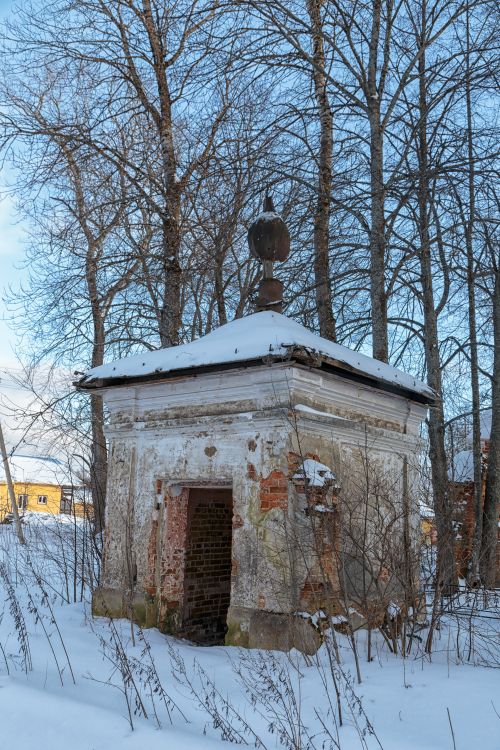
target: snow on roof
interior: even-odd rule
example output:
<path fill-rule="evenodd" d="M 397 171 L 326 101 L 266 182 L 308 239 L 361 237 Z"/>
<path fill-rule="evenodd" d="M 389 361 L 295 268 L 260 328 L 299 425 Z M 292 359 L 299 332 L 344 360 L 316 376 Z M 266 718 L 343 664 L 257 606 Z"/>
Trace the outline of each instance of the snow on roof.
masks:
<path fill-rule="evenodd" d="M 313 459 L 304 459 L 294 475 L 292 479 L 299 481 L 307 481 L 308 486 L 319 487 L 323 487 L 326 482 L 336 481 L 336 476 L 328 466 Z"/>
<path fill-rule="evenodd" d="M 17 483 L 31 483 L 61 485 L 70 485 L 72 482 L 67 468 L 62 462 L 57 459 L 45 456 L 35 456 L 16 454 L 9 459 L 9 465 L 13 481 Z M 2 461 L 0 464 L 0 482 L 6 482 L 5 473 Z"/>
<path fill-rule="evenodd" d="M 82 486 L 78 486 L 73 488 L 73 502 L 78 505 L 93 505 L 93 501 L 90 493 L 87 489 Z"/>
<path fill-rule="evenodd" d="M 277 212 L 273 211 L 263 211 L 256 217 L 253 223 L 255 223 L 260 220 L 265 220 L 267 221 L 277 219 L 281 219 L 281 217 Z"/>
<path fill-rule="evenodd" d="M 453 458 L 452 464 L 449 469 L 449 479 L 456 482 L 465 482 L 474 480 L 473 452 L 470 450 L 465 450 L 457 453 Z"/>
<path fill-rule="evenodd" d="M 421 518 L 435 518 L 435 513 L 432 507 L 422 500 L 419 500 L 419 514 Z"/>
<path fill-rule="evenodd" d="M 192 342 L 174 347 L 150 351 L 103 365 L 89 370 L 77 384 L 84 387 L 99 379 L 131 378 L 205 366 L 248 361 L 268 356 L 284 359 L 293 349 L 300 348 L 338 362 L 346 368 L 371 379 L 400 387 L 432 400 L 433 392 L 425 383 L 389 365 L 320 337 L 289 318 L 276 312 L 262 311 L 233 321 Z"/>

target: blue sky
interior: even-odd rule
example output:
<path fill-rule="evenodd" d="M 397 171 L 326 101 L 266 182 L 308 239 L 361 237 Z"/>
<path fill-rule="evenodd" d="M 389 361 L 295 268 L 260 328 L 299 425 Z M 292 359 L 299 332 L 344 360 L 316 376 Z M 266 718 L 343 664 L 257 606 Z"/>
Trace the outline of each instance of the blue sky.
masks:
<path fill-rule="evenodd" d="M 21 269 L 23 254 L 23 226 L 16 214 L 14 200 L 9 195 L 5 195 L 5 189 L 12 181 L 13 177 L 5 165 L 0 173 L 0 254 L 0 416 L 4 416 L 4 425 L 6 441 L 8 445 L 14 442 L 16 431 L 9 414 L 9 407 L 13 402 L 17 405 L 24 403 L 28 397 L 10 381 L 9 374 L 14 369 L 18 369 L 19 365 L 15 355 L 16 345 L 16 336 L 9 324 L 10 314 L 4 302 L 5 290 L 8 286 L 18 287 L 21 282 L 23 274 Z M 11 0 L 0 0 L 0 21 L 16 3 Z"/>
<path fill-rule="evenodd" d="M 15 444 L 19 436 L 11 410 L 13 406 L 19 407 L 28 403 L 30 399 L 29 395 L 12 382 L 13 370 L 19 370 L 19 363 L 16 357 L 16 337 L 14 331 L 9 325 L 9 312 L 4 302 L 4 295 L 6 287 L 11 284 L 14 288 L 19 286 L 23 273 L 19 267 L 22 261 L 23 253 L 23 229 L 16 216 L 13 200 L 9 197 L 4 197 L 0 202 L 0 416 L 3 422 L 5 437 L 8 448 Z M 0 184 L 3 189 L 8 176 L 5 172 L 0 175 Z"/>
<path fill-rule="evenodd" d="M 23 229 L 16 214 L 13 199 L 7 196 L 0 201 L 0 368 L 11 365 L 15 363 L 15 334 L 8 325 L 9 313 L 4 302 L 4 296 L 5 288 L 9 285 L 18 286 L 21 280 L 22 273 L 19 267 L 21 265 L 23 250 L 22 243 Z M 13 179 L 5 166 L 0 176 L 0 191 L 4 195 L 5 187 Z M 3 18 L 16 3 L 11 0 L 0 0 L 0 18 Z"/>
<path fill-rule="evenodd" d="M 23 254 L 23 227 L 17 218 L 13 201 L 10 197 L 4 197 L 0 203 L 0 271 L 1 285 L 0 316 L 0 366 L 11 363 L 15 358 L 14 352 L 15 348 L 15 334 L 8 324 L 9 314 L 4 299 L 6 287 L 11 284 L 15 287 L 19 285 L 23 273 L 20 267 Z M 2 188 L 5 184 L 6 177 L 5 172 L 2 176 Z"/>

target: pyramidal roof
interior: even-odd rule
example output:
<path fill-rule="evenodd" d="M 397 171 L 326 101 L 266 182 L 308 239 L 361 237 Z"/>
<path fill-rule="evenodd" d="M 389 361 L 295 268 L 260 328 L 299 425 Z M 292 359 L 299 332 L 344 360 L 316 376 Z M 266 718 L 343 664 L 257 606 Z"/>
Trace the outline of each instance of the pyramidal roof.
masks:
<path fill-rule="evenodd" d="M 77 384 L 79 388 L 95 388 L 123 384 L 129 381 L 163 378 L 180 371 L 225 368 L 232 364 L 258 364 L 289 359 L 306 361 L 310 365 L 333 369 L 341 375 L 364 381 L 379 387 L 384 386 L 417 395 L 419 401 L 427 402 L 433 399 L 433 392 L 425 383 L 389 365 L 320 337 L 284 315 L 269 311 L 263 311 L 233 321 L 192 342 L 173 347 L 150 351 L 106 364 L 89 370 Z"/>

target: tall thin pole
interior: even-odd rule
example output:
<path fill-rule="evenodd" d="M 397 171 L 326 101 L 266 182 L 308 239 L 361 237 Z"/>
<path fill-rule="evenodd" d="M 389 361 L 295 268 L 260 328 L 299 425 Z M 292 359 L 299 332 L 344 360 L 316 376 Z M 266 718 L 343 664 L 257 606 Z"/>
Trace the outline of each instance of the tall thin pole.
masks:
<path fill-rule="evenodd" d="M 12 481 L 3 433 L 2 426 L 0 420 L 0 446 L 3 462 L 7 485 L 16 527 L 17 536 L 20 544 L 25 544 L 25 540 L 21 524 Z"/>

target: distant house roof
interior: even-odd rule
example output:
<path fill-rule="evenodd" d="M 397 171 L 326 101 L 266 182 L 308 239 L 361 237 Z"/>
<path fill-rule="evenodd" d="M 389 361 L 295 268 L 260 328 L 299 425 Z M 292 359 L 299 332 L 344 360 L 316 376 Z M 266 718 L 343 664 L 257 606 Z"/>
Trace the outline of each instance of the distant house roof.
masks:
<path fill-rule="evenodd" d="M 141 380 L 162 379 L 181 372 L 190 372 L 227 367 L 233 364 L 245 365 L 290 359 L 306 361 L 309 365 L 332 369 L 342 376 L 357 380 L 389 390 L 402 392 L 418 401 L 427 403 L 433 400 L 433 391 L 425 383 L 389 365 L 320 337 L 287 317 L 276 312 L 264 311 L 235 320 L 190 343 L 152 351 L 112 362 L 90 370 L 76 385 L 83 389 L 97 388 Z"/>
<path fill-rule="evenodd" d="M 16 454 L 8 460 L 13 481 L 17 483 L 33 483 L 59 485 L 69 485 L 77 483 L 75 479 L 70 476 L 67 466 L 57 459 L 45 456 L 39 456 Z M 0 482 L 6 482 L 3 463 L 0 461 Z"/>
<path fill-rule="evenodd" d="M 490 440 L 492 421 L 492 411 L 490 408 L 480 412 L 480 437 L 481 441 Z M 467 445 L 471 446 L 473 438 L 472 430 L 467 434 L 466 441 Z"/>
<path fill-rule="evenodd" d="M 435 518 L 435 513 L 432 507 L 422 500 L 419 500 L 419 514 L 421 518 Z"/>
<path fill-rule="evenodd" d="M 456 482 L 468 482 L 474 480 L 473 452 L 470 450 L 464 450 L 457 453 L 453 458 L 452 464 L 449 469 L 449 479 Z"/>
<path fill-rule="evenodd" d="M 474 481 L 474 473 L 473 450 L 469 448 L 464 450 L 457 452 L 453 458 L 448 474 L 450 480 L 461 483 Z M 491 431 L 492 415 L 491 408 L 481 412 L 480 417 L 480 438 L 482 443 L 490 438 Z M 465 444 L 472 447 L 472 430 L 466 435 Z"/>

